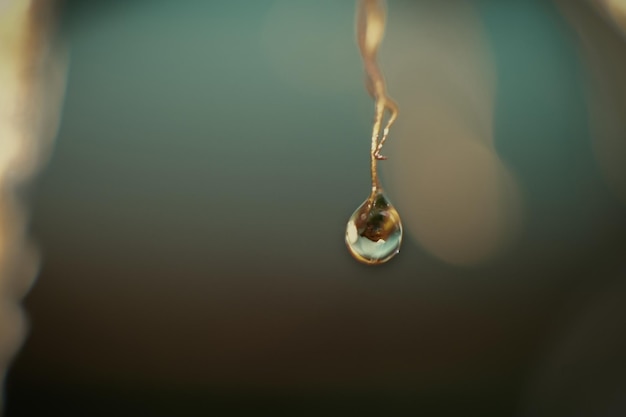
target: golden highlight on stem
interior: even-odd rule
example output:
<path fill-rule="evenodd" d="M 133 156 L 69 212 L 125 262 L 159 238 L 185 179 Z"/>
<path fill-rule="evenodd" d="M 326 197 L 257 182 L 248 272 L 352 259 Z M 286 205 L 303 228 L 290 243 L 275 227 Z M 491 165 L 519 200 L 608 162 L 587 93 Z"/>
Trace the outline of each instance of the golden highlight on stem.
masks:
<path fill-rule="evenodd" d="M 366 86 L 369 93 L 375 100 L 375 114 L 372 133 L 371 156 L 372 193 L 380 187 L 377 170 L 377 161 L 386 159 L 380 152 L 389 134 L 390 129 L 398 115 L 398 107 L 394 100 L 388 96 L 385 81 L 377 62 L 377 56 L 378 50 L 384 36 L 386 20 L 386 5 L 384 0 L 357 0 L 357 38 L 366 74 Z M 386 110 L 389 114 L 386 124 L 383 126 Z"/>

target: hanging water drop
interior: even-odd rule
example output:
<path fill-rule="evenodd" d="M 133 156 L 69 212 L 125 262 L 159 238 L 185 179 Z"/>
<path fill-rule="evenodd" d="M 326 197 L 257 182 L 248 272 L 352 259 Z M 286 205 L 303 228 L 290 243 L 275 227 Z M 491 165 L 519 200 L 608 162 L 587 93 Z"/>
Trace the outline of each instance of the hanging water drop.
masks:
<path fill-rule="evenodd" d="M 402 226 L 400 217 L 396 210 L 385 196 L 381 190 L 375 190 L 372 194 L 354 213 L 350 218 L 347 224 L 345 239 L 349 251 L 358 261 L 368 264 L 375 265 L 385 263 L 398 253 L 402 242 Z"/>
<path fill-rule="evenodd" d="M 375 101 L 375 114 L 371 140 L 370 164 L 372 185 L 370 197 L 357 209 L 348 221 L 345 238 L 349 250 L 355 259 L 366 264 L 375 265 L 385 263 L 399 252 L 402 239 L 402 227 L 399 215 L 383 193 L 377 173 L 377 161 L 386 159 L 380 152 L 398 115 L 398 106 L 387 94 L 385 82 L 377 63 L 377 52 L 383 37 L 385 25 L 385 9 L 383 0 L 359 0 L 357 11 L 357 38 L 367 77 L 367 89 Z M 384 128 L 385 111 L 389 113 Z"/>

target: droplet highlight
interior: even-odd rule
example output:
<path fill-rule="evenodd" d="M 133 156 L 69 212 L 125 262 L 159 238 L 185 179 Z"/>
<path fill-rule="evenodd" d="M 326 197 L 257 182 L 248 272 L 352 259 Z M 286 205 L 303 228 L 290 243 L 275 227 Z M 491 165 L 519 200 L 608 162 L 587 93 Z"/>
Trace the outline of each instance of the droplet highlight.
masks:
<path fill-rule="evenodd" d="M 386 12 L 384 0 L 359 0 L 357 4 L 357 39 L 367 77 L 366 87 L 368 91 L 375 101 L 375 112 L 371 138 L 370 161 L 372 192 L 369 197 L 354 213 L 348 222 L 345 237 L 346 244 L 353 257 L 362 263 L 373 265 L 385 263 L 399 252 L 402 239 L 402 225 L 398 213 L 382 192 L 377 171 L 377 161 L 387 159 L 380 152 L 398 115 L 398 104 L 388 95 L 384 78 L 377 62 L 377 52 L 383 38 L 386 21 Z"/>
<path fill-rule="evenodd" d="M 399 214 L 383 193 L 382 191 L 375 191 L 372 195 L 355 211 L 348 221 L 345 236 L 346 245 L 354 258 L 363 263 L 371 265 L 378 265 L 386 262 L 395 256 L 399 251 L 402 240 L 402 226 Z"/>

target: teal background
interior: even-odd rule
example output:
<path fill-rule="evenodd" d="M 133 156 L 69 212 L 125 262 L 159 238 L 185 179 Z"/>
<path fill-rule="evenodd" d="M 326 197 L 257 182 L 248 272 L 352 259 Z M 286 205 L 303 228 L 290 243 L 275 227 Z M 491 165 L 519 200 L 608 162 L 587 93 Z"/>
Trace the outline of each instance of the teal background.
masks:
<path fill-rule="evenodd" d="M 63 117 L 54 152 L 32 191 L 32 230 L 44 254 L 41 276 L 26 303 L 31 319 L 31 334 L 8 379 L 8 417 L 57 412 L 64 416 L 309 415 L 382 415 L 570 416 L 585 403 L 590 415 L 607 416 L 624 406 L 623 331 L 625 209 L 603 181 L 591 151 L 584 69 L 577 48 L 577 39 L 552 2 L 483 1 L 474 3 L 487 29 L 498 72 L 494 144 L 500 156 L 516 172 L 526 192 L 524 230 L 516 244 L 486 264 L 470 267 L 451 266 L 430 255 L 409 235 L 399 256 L 387 265 L 371 269 L 352 260 L 342 242 L 346 219 L 368 194 L 368 155 L 372 104 L 364 89 L 361 61 L 353 41 L 353 2 L 333 2 L 319 30 L 332 30 L 348 38 L 332 88 L 299 88 L 278 71 L 265 52 L 261 32 L 272 1 L 189 1 L 66 2 L 61 31 L 71 44 L 71 62 Z M 335 56 L 318 51 L 314 42 L 292 60 L 324 79 Z"/>

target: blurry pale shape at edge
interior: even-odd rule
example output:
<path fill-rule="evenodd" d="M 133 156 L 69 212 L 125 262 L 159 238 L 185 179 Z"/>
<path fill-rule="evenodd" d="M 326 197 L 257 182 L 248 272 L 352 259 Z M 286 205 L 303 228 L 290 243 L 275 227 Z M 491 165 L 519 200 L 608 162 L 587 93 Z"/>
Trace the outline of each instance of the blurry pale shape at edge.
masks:
<path fill-rule="evenodd" d="M 622 31 L 626 31 L 626 0 L 596 0 L 607 12 L 614 22 Z"/>
<path fill-rule="evenodd" d="M 12 1 L 2 0 L 0 4 L 0 375 L 3 379 L 7 367 L 23 339 L 25 332 L 25 324 L 20 302 L 32 283 L 37 269 L 36 253 L 26 235 L 26 214 L 22 203 L 15 196 L 16 190 L 30 178 L 43 161 L 43 156 L 55 131 L 59 107 L 58 101 L 62 94 L 65 69 L 63 60 L 53 54 L 56 49 L 49 44 L 47 18 L 51 17 L 51 2 Z"/>
<path fill-rule="evenodd" d="M 578 35 L 580 49 L 587 75 L 587 88 L 590 128 L 593 152 L 600 171 L 609 188 L 622 203 L 626 205 L 626 117 L 626 82 L 626 38 L 615 34 L 613 30 L 585 7 L 565 0 L 556 2 Z M 626 17 L 626 1 L 618 2 L 597 2 L 606 7 L 613 8 L 612 13 L 619 10 L 622 18 Z M 626 31 L 626 24 L 621 27 Z"/>
<path fill-rule="evenodd" d="M 390 18 L 385 66 L 390 90 L 396 97 L 403 110 L 389 147 L 390 162 L 384 166 L 392 185 L 394 201 L 402 212 L 407 231 L 431 254 L 448 263 L 459 265 L 471 265 L 489 261 L 514 242 L 521 228 L 522 216 L 522 197 L 515 177 L 495 151 L 492 132 L 495 85 L 495 69 L 484 39 L 480 22 L 468 3 L 453 2 L 440 5 L 431 3 L 413 7 L 406 11 L 398 10 Z M 448 36 L 449 27 L 455 27 L 455 36 Z"/>

